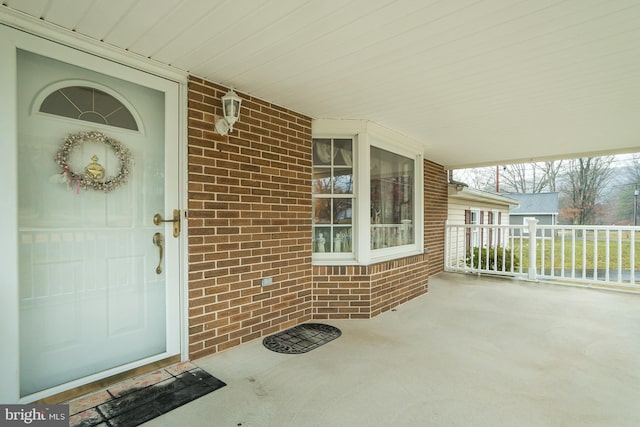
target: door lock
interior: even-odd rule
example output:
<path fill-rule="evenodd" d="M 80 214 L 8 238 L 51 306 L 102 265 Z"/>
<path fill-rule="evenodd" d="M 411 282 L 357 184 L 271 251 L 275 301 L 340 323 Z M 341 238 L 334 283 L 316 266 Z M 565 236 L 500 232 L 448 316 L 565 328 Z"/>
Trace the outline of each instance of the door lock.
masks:
<path fill-rule="evenodd" d="M 167 219 L 166 221 L 160 213 L 156 213 L 153 218 L 153 223 L 156 225 L 161 225 L 161 223 L 169 222 L 173 222 L 173 236 L 177 238 L 180 233 L 180 221 L 181 223 L 180 214 L 180 210 L 174 208 L 173 213 L 173 219 Z"/>

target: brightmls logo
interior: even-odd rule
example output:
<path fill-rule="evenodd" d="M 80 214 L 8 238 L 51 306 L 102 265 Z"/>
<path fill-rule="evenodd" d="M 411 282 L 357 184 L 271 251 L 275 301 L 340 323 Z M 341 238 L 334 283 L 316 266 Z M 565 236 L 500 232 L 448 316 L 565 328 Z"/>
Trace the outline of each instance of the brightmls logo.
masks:
<path fill-rule="evenodd" d="M 0 427 L 28 426 L 49 427 L 67 427 L 69 424 L 69 409 L 68 405 L 0 405 Z"/>

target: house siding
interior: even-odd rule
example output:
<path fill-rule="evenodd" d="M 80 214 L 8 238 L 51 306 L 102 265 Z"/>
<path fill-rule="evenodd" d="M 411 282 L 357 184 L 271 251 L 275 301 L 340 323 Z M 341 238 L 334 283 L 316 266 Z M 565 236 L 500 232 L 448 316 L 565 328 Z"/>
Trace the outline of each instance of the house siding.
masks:
<path fill-rule="evenodd" d="M 470 200 L 453 196 L 449 198 L 448 209 L 448 225 L 463 225 L 467 223 L 467 213 L 471 210 L 479 210 L 483 215 L 481 224 L 489 224 L 489 212 L 495 212 L 498 216 L 499 225 L 509 225 L 509 207 L 502 204 L 487 202 L 476 200 Z M 472 243 L 471 238 L 471 231 L 455 230 L 449 236 L 449 251 L 448 255 L 450 260 L 464 260 L 468 247 Z M 481 232 L 482 239 L 486 239 L 491 241 L 490 245 L 500 244 L 504 245 L 504 238 L 507 234 L 500 232 L 494 234 Z"/>
<path fill-rule="evenodd" d="M 243 94 L 242 115 L 232 134 L 222 137 L 214 132 L 214 119 L 222 114 L 219 99 L 228 89 L 192 76 L 188 86 L 188 138 L 189 354 L 192 359 L 215 353 L 313 319 L 370 318 L 427 292 L 429 276 L 444 270 L 444 228 L 447 212 L 447 173 L 442 166 L 429 161 L 424 161 L 425 215 L 425 245 L 427 253 L 363 266 L 312 266 L 311 119 L 307 117 Z M 273 277 L 273 284 L 267 287 L 260 286 L 263 277 Z"/>
<path fill-rule="evenodd" d="M 448 223 L 452 225 L 465 225 L 465 210 L 478 210 L 484 212 L 484 219 L 483 223 L 487 225 L 488 217 L 488 212 L 492 211 L 500 213 L 500 225 L 507 225 L 510 223 L 509 218 L 509 211 L 508 207 L 489 203 L 481 202 L 457 200 L 451 199 L 449 202 Z"/>

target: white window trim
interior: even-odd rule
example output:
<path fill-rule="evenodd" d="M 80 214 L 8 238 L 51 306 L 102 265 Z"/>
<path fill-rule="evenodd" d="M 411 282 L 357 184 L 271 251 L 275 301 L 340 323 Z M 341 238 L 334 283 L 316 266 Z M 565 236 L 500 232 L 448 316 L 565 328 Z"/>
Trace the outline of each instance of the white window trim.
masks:
<path fill-rule="evenodd" d="M 500 225 L 499 222 L 500 211 L 498 210 L 493 209 L 491 210 L 492 214 L 492 225 Z"/>
<path fill-rule="evenodd" d="M 478 247 L 480 244 L 479 230 L 481 210 L 480 208 L 470 208 L 471 216 L 470 220 L 470 224 L 477 226 L 471 228 L 471 239 L 470 243 L 471 247 Z"/>
<path fill-rule="evenodd" d="M 353 250 L 352 254 L 313 253 L 311 262 L 315 265 L 368 265 L 374 263 L 417 255 L 424 253 L 424 162 L 421 145 L 405 136 L 389 130 L 371 122 L 360 120 L 323 120 L 314 120 L 312 127 L 313 138 L 354 138 L 354 194 L 353 217 Z M 414 189 L 414 244 L 371 250 L 370 245 L 370 163 L 371 145 L 406 157 L 414 159 L 415 176 Z"/>

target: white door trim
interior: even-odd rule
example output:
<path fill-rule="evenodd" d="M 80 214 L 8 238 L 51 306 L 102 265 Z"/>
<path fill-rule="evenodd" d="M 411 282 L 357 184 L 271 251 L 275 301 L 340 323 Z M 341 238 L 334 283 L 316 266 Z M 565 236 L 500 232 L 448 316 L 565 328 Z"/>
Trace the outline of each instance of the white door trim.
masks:
<path fill-rule="evenodd" d="M 174 169 L 167 172 L 179 177 L 180 184 L 176 190 L 178 194 L 168 195 L 178 201 L 178 207 L 183 213 L 182 231 L 176 250 L 166 252 L 167 259 L 178 259 L 179 267 L 174 276 L 166 280 L 180 283 L 172 298 L 178 298 L 179 313 L 169 316 L 167 321 L 180 326 L 178 337 L 167 342 L 168 349 L 177 349 L 184 361 L 188 356 L 188 326 L 187 322 L 188 302 L 186 285 L 188 276 L 187 267 L 187 228 L 184 213 L 187 203 L 186 133 L 187 113 L 186 78 L 181 73 L 173 73 L 171 80 L 166 73 L 153 72 L 149 77 L 149 66 L 132 68 L 130 58 L 125 54 L 115 63 L 114 53 L 94 52 L 82 51 L 60 44 L 61 40 L 69 37 L 53 37 L 53 33 L 47 35 L 54 40 L 48 40 L 2 25 L 4 15 L 0 14 L 0 52 L 4 65 L 0 67 L 0 97 L 3 101 L 0 105 L 0 139 L 3 158 L 10 159 L 0 170 L 0 178 L 3 188 L 9 190 L 8 197 L 0 197 L 0 208 L 3 213 L 3 219 L 0 223 L 0 232 L 3 237 L 0 244 L 0 339 L 2 351 L 0 351 L 0 374 L 3 378 L 3 385 L 0 389 L 0 403 L 22 402 L 19 396 L 19 355 L 18 314 L 17 237 L 17 160 L 16 142 L 17 138 L 16 95 L 16 48 L 22 49 L 75 64 L 144 86 L 152 87 L 165 93 L 169 101 L 165 107 L 165 136 L 171 143 L 178 144 L 178 161 L 170 165 Z M 136 367 L 134 363 L 98 374 L 48 390 L 40 395 L 31 395 L 28 400 L 33 400 Z M 165 355 L 156 358 L 162 359 Z"/>

